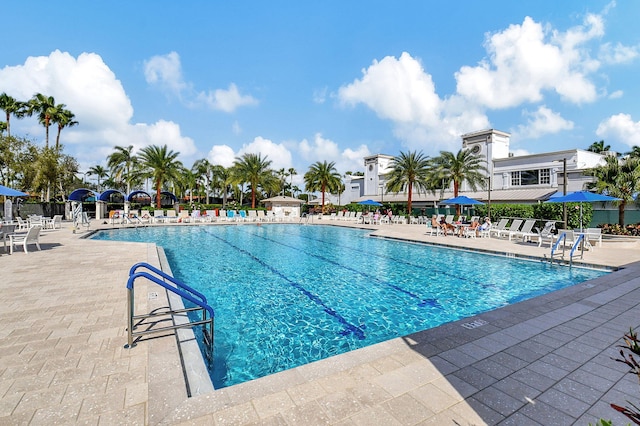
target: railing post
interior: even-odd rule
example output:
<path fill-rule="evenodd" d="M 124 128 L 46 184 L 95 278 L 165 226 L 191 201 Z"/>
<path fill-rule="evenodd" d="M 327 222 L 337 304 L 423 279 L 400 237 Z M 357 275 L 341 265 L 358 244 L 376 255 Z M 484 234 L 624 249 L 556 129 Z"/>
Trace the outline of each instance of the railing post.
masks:
<path fill-rule="evenodd" d="M 128 334 L 128 344 L 124 346 L 127 350 L 135 346 L 133 342 L 133 328 L 134 324 L 133 320 L 134 316 L 134 290 L 132 285 L 131 288 L 127 289 L 128 302 L 127 303 L 128 326 L 127 330 Z"/>

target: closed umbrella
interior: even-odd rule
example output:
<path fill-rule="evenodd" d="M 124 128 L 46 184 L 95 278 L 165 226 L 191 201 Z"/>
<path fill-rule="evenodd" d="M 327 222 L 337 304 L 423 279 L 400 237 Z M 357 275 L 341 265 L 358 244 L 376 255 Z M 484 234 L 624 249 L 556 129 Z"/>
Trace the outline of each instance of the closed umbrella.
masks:
<path fill-rule="evenodd" d="M 554 197 L 547 201 L 547 203 L 559 203 L 576 202 L 580 203 L 580 227 L 581 233 L 583 229 L 582 216 L 582 203 L 585 202 L 590 202 L 588 203 L 596 202 L 619 201 L 621 199 L 618 198 L 582 190 L 584 191 L 578 191 L 566 194 L 566 195 L 558 197 Z"/>

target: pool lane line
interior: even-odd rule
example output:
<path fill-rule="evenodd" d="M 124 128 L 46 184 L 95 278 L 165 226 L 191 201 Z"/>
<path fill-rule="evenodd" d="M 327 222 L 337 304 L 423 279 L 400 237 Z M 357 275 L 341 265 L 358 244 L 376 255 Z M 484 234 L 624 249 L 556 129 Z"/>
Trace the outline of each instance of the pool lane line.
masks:
<path fill-rule="evenodd" d="M 436 308 L 443 309 L 437 299 L 429 298 L 424 299 L 417 295 L 395 284 L 382 280 L 375 276 L 358 270 L 317 254 L 311 253 L 297 247 L 287 244 L 281 242 L 250 231 L 248 231 L 249 234 L 255 237 L 261 238 L 276 244 L 299 251 L 303 251 L 307 255 L 316 258 L 333 265 L 347 270 L 392 288 L 397 291 L 417 300 L 419 308 L 420 307 L 428 306 Z"/>
<path fill-rule="evenodd" d="M 322 243 L 326 245 L 337 246 L 354 251 L 358 251 L 370 256 L 392 261 L 396 263 L 402 264 L 424 270 L 430 273 L 436 272 L 452 278 L 461 279 L 477 285 L 487 289 L 491 289 L 495 287 L 493 284 L 487 284 L 459 275 L 447 271 L 430 264 L 428 268 L 422 265 L 389 256 L 383 255 L 373 252 L 365 251 L 346 245 L 338 245 L 333 242 L 330 242 L 322 239 L 314 238 L 305 235 L 289 233 L 286 233 L 287 235 L 298 236 L 305 239 Z M 403 242 L 402 243 L 413 243 L 410 241 Z"/>
<path fill-rule="evenodd" d="M 266 268 L 276 275 L 283 279 L 293 287 L 303 294 L 313 302 L 322 307 L 325 312 L 336 319 L 336 320 L 346 328 L 340 334 L 345 336 L 351 333 L 360 340 L 364 340 L 366 336 L 363 330 L 363 326 L 356 326 L 350 323 L 341 315 L 332 308 L 326 305 L 321 298 L 311 292 L 298 283 L 290 279 L 281 272 L 267 263 L 246 250 L 216 235 L 208 230 L 205 231 L 210 234 L 210 235 L 222 242 L 230 246 L 236 250 L 250 257 L 262 266 Z"/>

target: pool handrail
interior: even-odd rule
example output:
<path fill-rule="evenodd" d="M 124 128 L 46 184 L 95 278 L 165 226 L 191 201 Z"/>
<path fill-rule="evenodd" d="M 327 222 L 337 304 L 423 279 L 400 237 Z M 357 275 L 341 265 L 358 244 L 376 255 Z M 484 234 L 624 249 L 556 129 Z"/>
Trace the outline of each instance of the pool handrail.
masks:
<path fill-rule="evenodd" d="M 562 257 L 564 260 L 564 253 L 566 241 L 567 236 L 567 232 L 562 232 L 558 237 L 558 239 L 551 249 L 550 261 L 553 262 L 554 255 L 556 250 L 564 238 L 565 244 L 563 244 L 563 248 Z M 585 241 L 584 234 L 580 234 L 576 240 L 573 244 L 569 254 L 569 260 L 571 266 L 572 261 L 575 251 L 580 243 Z M 581 260 L 583 257 L 584 250 L 581 250 Z"/>
<path fill-rule="evenodd" d="M 128 349 L 136 345 L 134 338 L 149 334 L 156 333 L 202 325 L 204 342 L 208 349 L 208 358 L 213 360 L 214 334 L 214 310 L 208 303 L 204 295 L 173 277 L 145 262 L 140 262 L 131 267 L 127 281 L 128 301 L 128 342 L 124 347 Z M 140 278 L 145 278 L 158 285 L 192 303 L 197 307 L 165 310 L 160 312 L 153 311 L 147 314 L 135 315 L 134 286 L 135 281 Z M 171 315 L 174 325 L 157 328 L 150 327 L 142 331 L 133 331 L 136 327 L 143 324 L 150 325 L 144 322 L 148 318 Z M 173 315 L 182 314 L 195 311 L 202 311 L 202 319 L 195 321 L 187 321 L 183 323 L 177 324 Z M 142 267 L 151 272 L 142 271 L 135 272 Z M 134 320 L 140 320 L 135 326 Z M 153 326 L 159 321 L 155 321 Z"/>

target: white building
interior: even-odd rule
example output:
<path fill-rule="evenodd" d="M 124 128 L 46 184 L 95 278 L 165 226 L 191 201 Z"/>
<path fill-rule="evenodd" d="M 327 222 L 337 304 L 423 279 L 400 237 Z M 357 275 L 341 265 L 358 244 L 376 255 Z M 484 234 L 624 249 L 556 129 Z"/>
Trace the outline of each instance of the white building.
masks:
<path fill-rule="evenodd" d="M 484 201 L 511 203 L 529 203 L 545 200 L 558 191 L 563 193 L 566 173 L 566 191 L 570 192 L 585 189 L 585 184 L 593 178 L 584 175 L 584 171 L 604 163 L 604 155 L 580 149 L 575 149 L 520 156 L 514 156 L 509 150 L 511 134 L 493 129 L 489 129 L 462 135 L 462 148 L 470 150 L 485 159 L 487 171 L 487 182 L 484 189 L 473 191 L 465 182 L 460 189 L 461 194 Z M 388 172 L 392 156 L 379 154 L 364 158 L 365 171 L 364 184 L 364 194 L 357 201 L 370 198 L 382 202 L 406 202 L 406 193 L 384 193 L 384 174 Z M 442 196 L 439 191 L 435 194 L 414 192 L 413 201 L 416 205 L 430 205 L 440 200 L 452 197 L 452 188 L 447 188 Z"/>

